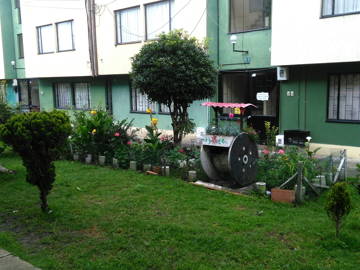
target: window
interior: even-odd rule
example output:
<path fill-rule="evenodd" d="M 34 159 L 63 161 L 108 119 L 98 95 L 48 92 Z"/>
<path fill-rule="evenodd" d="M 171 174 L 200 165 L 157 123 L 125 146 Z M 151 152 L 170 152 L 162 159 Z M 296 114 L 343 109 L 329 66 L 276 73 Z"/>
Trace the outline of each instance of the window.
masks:
<path fill-rule="evenodd" d="M 18 34 L 17 36 L 18 46 L 18 56 L 20 59 L 24 58 L 24 53 L 23 42 L 23 38 L 22 34 Z"/>
<path fill-rule="evenodd" d="M 116 43 L 119 44 L 137 42 L 141 40 L 140 29 L 139 19 L 140 11 L 140 7 L 135 7 L 116 11 L 115 13 L 116 17 Z"/>
<path fill-rule="evenodd" d="M 131 98 L 132 102 L 131 107 L 131 111 L 136 112 L 146 112 L 147 107 L 152 109 L 152 111 L 156 111 L 156 103 L 153 103 L 151 102 L 146 94 L 142 94 L 138 89 L 132 89 L 131 92 Z"/>
<path fill-rule="evenodd" d="M 71 20 L 72 21 L 68 21 L 56 23 L 57 43 L 57 50 L 58 52 L 74 50 L 75 49 L 74 45 L 73 34 L 73 21 Z"/>
<path fill-rule="evenodd" d="M 86 83 L 58 83 L 54 85 L 55 103 L 56 108 L 65 109 L 69 109 L 73 108 L 78 109 L 90 109 L 90 100 L 89 85 Z"/>
<path fill-rule="evenodd" d="M 54 44 L 53 25 L 51 24 L 47 25 L 37 27 L 38 48 L 38 53 L 40 54 L 53 53 L 54 51 Z"/>
<path fill-rule="evenodd" d="M 324 16 L 328 16 L 341 15 L 353 13 L 360 12 L 360 0 L 323 0 L 322 15 Z"/>
<path fill-rule="evenodd" d="M 249 31 L 262 29 L 269 28 L 270 26 L 271 4 L 271 0 L 230 0 L 230 32 L 233 33 Z"/>
<path fill-rule="evenodd" d="M 154 112 L 159 111 L 159 113 L 164 114 L 169 114 L 170 112 L 167 106 L 163 104 L 158 105 L 156 102 L 151 102 L 146 94 L 142 94 L 138 89 L 132 89 L 131 92 L 131 112 L 146 112 L 146 109 L 149 108 Z"/>
<path fill-rule="evenodd" d="M 167 33 L 168 31 L 172 30 L 171 15 L 172 17 L 171 10 L 174 4 L 174 0 L 165 0 L 167 1 L 162 1 L 149 4 L 145 5 L 146 17 L 146 39 L 156 39 L 159 34 L 163 32 Z"/>
<path fill-rule="evenodd" d="M 15 0 L 15 8 L 17 9 L 18 17 L 18 24 L 21 24 L 22 23 L 21 16 L 20 1 L 21 0 Z"/>
<path fill-rule="evenodd" d="M 333 120 L 360 121 L 360 73 L 354 74 L 331 75 L 329 79 L 328 106 L 328 120 Z"/>

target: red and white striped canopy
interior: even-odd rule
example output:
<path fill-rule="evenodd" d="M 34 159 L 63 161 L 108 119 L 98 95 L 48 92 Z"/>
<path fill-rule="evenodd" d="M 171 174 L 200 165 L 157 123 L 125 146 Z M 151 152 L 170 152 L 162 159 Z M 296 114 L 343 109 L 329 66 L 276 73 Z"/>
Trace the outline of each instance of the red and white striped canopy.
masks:
<path fill-rule="evenodd" d="M 230 103 L 212 102 L 205 102 L 200 105 L 205 106 L 212 107 L 229 108 L 246 108 L 250 106 L 257 108 L 256 106 L 250 103 Z"/>

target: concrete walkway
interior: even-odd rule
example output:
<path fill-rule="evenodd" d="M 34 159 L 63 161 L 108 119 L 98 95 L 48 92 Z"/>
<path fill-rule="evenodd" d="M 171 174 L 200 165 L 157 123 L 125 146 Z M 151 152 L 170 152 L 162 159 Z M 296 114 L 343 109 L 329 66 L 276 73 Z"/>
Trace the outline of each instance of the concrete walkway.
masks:
<path fill-rule="evenodd" d="M 28 263 L 24 261 L 19 258 L 12 255 L 8 252 L 4 250 L 0 249 L 0 270 L 41 270 L 38 268 L 36 268 Z"/>

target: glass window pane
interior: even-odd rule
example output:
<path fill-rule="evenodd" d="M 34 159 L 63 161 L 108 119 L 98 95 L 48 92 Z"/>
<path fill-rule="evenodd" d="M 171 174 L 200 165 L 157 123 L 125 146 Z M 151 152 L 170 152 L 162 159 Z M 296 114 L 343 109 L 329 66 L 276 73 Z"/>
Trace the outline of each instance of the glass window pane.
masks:
<path fill-rule="evenodd" d="M 271 1 L 272 0 L 231 0 L 230 5 L 230 32 L 239 32 L 248 31 L 266 28 L 270 27 Z"/>
<path fill-rule="evenodd" d="M 146 112 L 146 109 L 149 108 L 154 112 L 156 111 L 156 104 L 155 102 L 151 102 L 146 94 L 141 94 L 141 92 L 140 91 L 136 89 L 132 89 L 132 111 L 137 112 Z"/>
<path fill-rule="evenodd" d="M 54 52 L 54 38 L 53 25 L 48 25 L 46 26 L 42 26 L 38 28 L 38 39 L 39 53 L 49 53 Z"/>
<path fill-rule="evenodd" d="M 163 32 L 167 33 L 170 29 L 170 25 L 169 20 L 170 18 L 169 1 L 162 1 L 164 2 L 159 2 L 151 4 L 146 5 L 146 27 L 147 39 L 153 39 L 157 38 L 158 35 Z"/>
<path fill-rule="evenodd" d="M 58 23 L 56 24 L 57 28 L 57 35 L 58 47 L 58 51 L 62 51 L 73 50 L 74 48 L 73 40 L 72 25 L 73 22 L 71 21 L 66 21 L 68 22 L 64 22 Z"/>
<path fill-rule="evenodd" d="M 59 83 L 55 85 L 56 95 L 56 102 L 57 108 L 62 108 L 69 109 L 73 106 L 72 105 L 71 84 L 67 83 Z"/>
<path fill-rule="evenodd" d="M 87 83 L 77 83 L 74 85 L 75 89 L 75 108 L 78 109 L 86 109 L 90 108 L 89 99 L 89 87 Z"/>
<path fill-rule="evenodd" d="M 117 43 L 124 43 L 140 41 L 141 40 L 140 29 L 139 19 L 140 9 L 139 7 L 134 7 L 136 8 L 132 8 L 124 10 L 119 11 L 116 13 L 117 27 Z"/>

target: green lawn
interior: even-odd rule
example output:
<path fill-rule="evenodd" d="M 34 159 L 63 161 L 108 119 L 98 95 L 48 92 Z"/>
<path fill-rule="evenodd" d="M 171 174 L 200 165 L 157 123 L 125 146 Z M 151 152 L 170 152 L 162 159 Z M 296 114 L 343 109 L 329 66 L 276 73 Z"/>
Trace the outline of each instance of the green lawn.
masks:
<path fill-rule="evenodd" d="M 194 186 L 177 179 L 145 175 L 129 171 L 115 170 L 65 161 L 56 162 L 57 180 L 49 197 L 49 204 L 54 213 L 47 215 L 42 214 L 40 210 L 37 189 L 25 182 L 25 171 L 19 159 L 10 153 L 1 154 L 0 164 L 17 171 L 16 175 L 0 174 L 0 246 L 43 269 L 236 269 L 360 269 L 360 212 L 357 208 L 351 213 L 343 230 L 340 240 L 335 240 L 333 227 L 324 212 L 324 199 L 307 203 L 300 207 L 274 203 L 267 199 L 254 196 L 238 196 Z M 358 201 L 359 197 L 354 191 L 353 198 Z"/>

